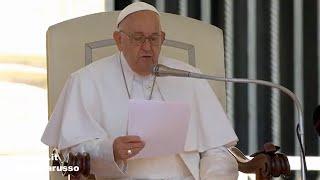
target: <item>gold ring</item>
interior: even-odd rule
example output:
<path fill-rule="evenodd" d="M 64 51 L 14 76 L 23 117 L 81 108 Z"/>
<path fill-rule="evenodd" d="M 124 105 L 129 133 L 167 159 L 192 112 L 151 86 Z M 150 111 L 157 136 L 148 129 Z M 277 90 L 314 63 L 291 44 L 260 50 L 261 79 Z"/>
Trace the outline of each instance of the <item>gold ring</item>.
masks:
<path fill-rule="evenodd" d="M 130 149 L 127 151 L 129 156 L 130 155 L 132 154 L 132 151 Z"/>

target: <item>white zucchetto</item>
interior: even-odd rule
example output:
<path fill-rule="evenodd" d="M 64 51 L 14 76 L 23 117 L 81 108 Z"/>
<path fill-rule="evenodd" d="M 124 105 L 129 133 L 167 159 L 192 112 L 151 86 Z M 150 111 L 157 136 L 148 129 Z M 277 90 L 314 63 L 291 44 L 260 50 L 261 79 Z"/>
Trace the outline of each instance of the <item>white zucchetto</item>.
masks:
<path fill-rule="evenodd" d="M 146 10 L 152 11 L 160 15 L 160 14 L 157 9 L 153 6 L 149 4 L 142 2 L 136 2 L 134 3 L 133 3 L 124 8 L 119 14 L 118 18 L 117 19 L 116 27 L 119 27 L 119 25 L 122 21 L 124 19 L 129 15 L 136 12 Z"/>

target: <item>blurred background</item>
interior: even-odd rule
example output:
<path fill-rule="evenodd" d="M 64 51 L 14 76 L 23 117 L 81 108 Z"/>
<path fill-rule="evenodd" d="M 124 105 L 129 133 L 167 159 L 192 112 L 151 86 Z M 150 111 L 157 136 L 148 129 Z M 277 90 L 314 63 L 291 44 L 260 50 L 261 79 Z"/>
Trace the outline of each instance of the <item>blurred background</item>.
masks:
<path fill-rule="evenodd" d="M 143 0 L 153 5 L 163 12 L 174 13 L 204 21 L 223 29 L 224 33 L 226 71 L 228 77 L 250 78 L 266 80 L 280 84 L 295 92 L 298 96 L 304 108 L 306 149 L 308 169 L 307 179 L 320 179 L 320 138 L 314 132 L 312 115 L 315 108 L 320 102 L 320 0 L 290 0 L 286 1 L 276 0 Z M 40 142 L 41 136 L 47 122 L 46 39 L 46 31 L 49 26 L 73 18 L 99 12 L 120 10 L 136 0 L 15 0 L 9 1 L 1 0 L 0 13 L 0 114 L 0 168 L 4 173 L 0 173 L 0 179 L 39 179 L 43 180 L 49 178 L 48 165 L 49 161 L 48 148 Z M 227 84 L 227 112 L 240 140 L 238 146 L 243 152 L 249 155 L 260 149 L 265 142 L 272 142 L 280 146 L 282 151 L 290 156 L 290 162 L 293 169 L 299 170 L 299 154 L 298 143 L 295 133 L 297 120 L 292 100 L 271 89 L 258 86 L 237 85 Z M 299 174 L 297 170 L 290 179 L 300 179 Z"/>

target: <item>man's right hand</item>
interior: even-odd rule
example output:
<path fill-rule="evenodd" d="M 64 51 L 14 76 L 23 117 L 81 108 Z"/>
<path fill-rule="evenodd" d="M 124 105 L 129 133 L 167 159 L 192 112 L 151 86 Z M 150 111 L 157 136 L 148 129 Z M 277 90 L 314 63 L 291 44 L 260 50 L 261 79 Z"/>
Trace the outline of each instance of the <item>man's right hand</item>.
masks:
<path fill-rule="evenodd" d="M 120 136 L 115 139 L 113 143 L 113 149 L 114 157 L 115 161 L 124 160 L 126 160 L 134 156 L 140 152 L 143 148 L 145 144 L 145 142 L 141 140 L 139 136 Z M 130 152 L 131 150 L 131 154 Z"/>

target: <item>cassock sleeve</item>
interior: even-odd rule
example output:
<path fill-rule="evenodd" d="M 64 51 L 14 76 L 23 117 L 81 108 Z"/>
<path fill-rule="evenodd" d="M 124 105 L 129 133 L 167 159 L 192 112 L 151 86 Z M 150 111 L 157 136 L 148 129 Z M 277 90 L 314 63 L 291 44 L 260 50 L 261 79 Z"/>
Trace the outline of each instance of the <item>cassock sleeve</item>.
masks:
<path fill-rule="evenodd" d="M 104 176 L 117 176 L 122 174 L 121 168 L 114 162 L 113 155 L 113 149 L 112 147 L 113 141 L 99 123 L 94 117 L 93 113 L 99 113 L 100 107 L 98 103 L 101 101 L 97 95 L 96 88 L 93 80 L 89 77 L 88 73 L 81 73 L 77 72 L 72 74 L 66 83 L 60 95 L 41 140 L 44 143 L 51 147 L 57 148 L 63 151 L 70 150 L 76 152 L 88 152 L 93 160 L 91 162 L 92 172 L 97 173 L 104 172 Z"/>
<path fill-rule="evenodd" d="M 229 153 L 225 146 L 220 146 L 222 147 L 215 148 L 208 150 L 205 152 L 201 153 L 200 166 L 200 179 L 206 180 L 207 179 L 215 179 L 232 180 L 236 180 L 238 177 L 238 166 L 237 162 L 233 156 Z"/>
<path fill-rule="evenodd" d="M 127 164 L 123 161 L 115 162 L 114 158 L 113 149 L 113 142 L 108 139 L 95 139 L 97 140 L 92 140 L 84 142 L 70 148 L 66 149 L 63 153 L 65 154 L 71 151 L 72 152 L 74 153 L 81 152 L 81 153 L 86 152 L 90 154 L 90 155 L 91 163 L 90 161 L 91 169 L 91 174 L 93 174 L 96 176 L 100 176 L 106 178 L 118 178 L 125 177 L 125 176 L 127 172 Z"/>

